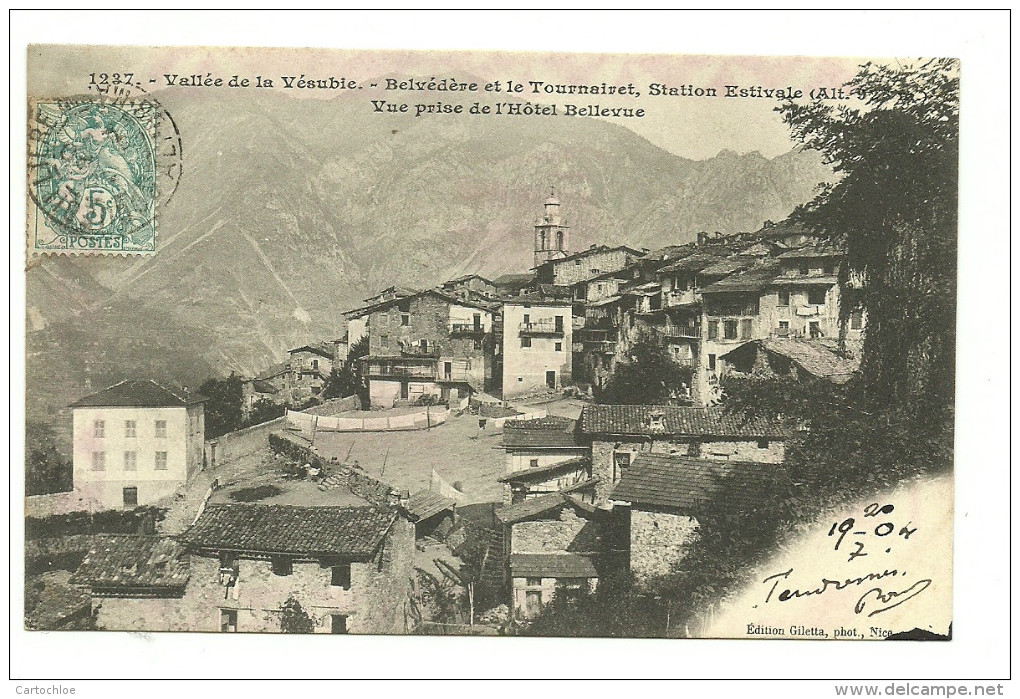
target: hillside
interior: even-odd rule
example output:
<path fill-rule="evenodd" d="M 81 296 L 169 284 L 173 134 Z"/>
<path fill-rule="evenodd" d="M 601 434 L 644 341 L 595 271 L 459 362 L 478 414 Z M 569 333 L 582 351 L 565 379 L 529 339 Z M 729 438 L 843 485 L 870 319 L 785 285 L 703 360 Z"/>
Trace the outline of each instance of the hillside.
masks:
<path fill-rule="evenodd" d="M 181 128 L 186 164 L 180 187 L 159 221 L 159 252 L 151 258 L 47 259 L 28 272 L 30 416 L 41 416 L 85 391 L 86 375 L 94 387 L 112 378 L 148 374 L 193 383 L 202 372 L 253 372 L 282 357 L 286 349 L 313 338 L 342 335 L 342 312 L 378 288 L 394 284 L 425 287 L 468 271 L 489 275 L 525 270 L 531 266 L 532 224 L 551 184 L 555 186 L 571 231 L 571 247 L 578 250 L 596 241 L 652 248 L 692 240 L 699 230 L 730 232 L 758 229 L 766 219 L 781 220 L 831 174 L 813 155 L 791 153 L 769 160 L 760 155 L 723 152 L 708 161 L 692 161 L 674 156 L 622 127 L 597 120 L 564 118 L 492 119 L 372 115 L 363 103 L 348 99 L 292 101 L 279 95 L 245 96 L 205 93 L 198 99 L 183 90 L 160 97 Z"/>

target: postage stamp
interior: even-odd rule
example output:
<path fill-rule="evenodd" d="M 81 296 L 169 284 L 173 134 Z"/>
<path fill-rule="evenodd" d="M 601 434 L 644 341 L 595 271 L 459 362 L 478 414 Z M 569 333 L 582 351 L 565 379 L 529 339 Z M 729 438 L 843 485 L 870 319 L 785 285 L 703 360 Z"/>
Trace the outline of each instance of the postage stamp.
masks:
<path fill-rule="evenodd" d="M 28 160 L 28 191 L 32 205 L 29 211 L 28 242 L 31 253 L 99 253 L 152 254 L 156 251 L 157 215 L 161 203 L 171 195 L 180 176 L 180 145 L 175 124 L 154 100 L 139 95 L 113 100 L 103 95 L 35 101 L 31 102 Z"/>

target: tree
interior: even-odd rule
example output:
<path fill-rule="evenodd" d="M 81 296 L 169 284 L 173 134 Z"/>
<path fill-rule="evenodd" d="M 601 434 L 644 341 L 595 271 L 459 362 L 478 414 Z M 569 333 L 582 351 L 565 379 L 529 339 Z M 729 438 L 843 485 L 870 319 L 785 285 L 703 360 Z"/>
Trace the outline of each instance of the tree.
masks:
<path fill-rule="evenodd" d="M 362 368 L 359 359 L 368 354 L 368 335 L 361 338 L 350 347 L 347 359 L 341 363 L 340 367 L 334 366 L 323 389 L 323 398 L 327 399 L 345 397 L 358 394 L 363 388 Z"/>
<path fill-rule="evenodd" d="M 674 361 L 666 348 L 658 344 L 651 338 L 640 338 L 632 347 L 630 360 L 618 363 L 605 388 L 598 397 L 598 402 L 612 404 L 657 404 L 682 396 L 685 388 L 691 386 L 692 370 Z"/>
<path fill-rule="evenodd" d="M 71 462 L 62 455 L 57 447 L 53 430 L 47 423 L 29 422 L 26 426 L 26 495 L 37 495 L 71 491 L 73 487 L 73 470 Z"/>
<path fill-rule="evenodd" d="M 264 398 L 261 398 L 253 404 L 243 424 L 246 426 L 254 425 L 269 421 L 284 415 L 286 411 L 286 406 Z"/>
<path fill-rule="evenodd" d="M 232 372 L 227 379 L 210 378 L 201 385 L 199 391 L 207 399 L 205 403 L 205 424 L 206 438 L 214 438 L 238 429 L 243 425 L 243 391 L 241 378 Z"/>
<path fill-rule="evenodd" d="M 281 612 L 281 631 L 284 633 L 313 633 L 314 629 L 314 622 L 303 608 L 295 597 L 291 596 L 286 601 L 282 607 Z"/>
<path fill-rule="evenodd" d="M 777 108 L 803 147 L 819 151 L 841 177 L 792 217 L 844 246 L 847 255 L 838 275 L 845 299 L 840 310 L 843 327 L 858 303 L 868 314 L 863 357 L 864 394 L 871 405 L 900 407 L 931 421 L 934 412 L 951 413 L 954 392 L 959 93 L 958 63 L 951 59 L 938 59 L 896 68 L 865 64 L 848 86 L 865 105 L 860 109 L 819 101 L 809 104 L 786 103 Z"/>

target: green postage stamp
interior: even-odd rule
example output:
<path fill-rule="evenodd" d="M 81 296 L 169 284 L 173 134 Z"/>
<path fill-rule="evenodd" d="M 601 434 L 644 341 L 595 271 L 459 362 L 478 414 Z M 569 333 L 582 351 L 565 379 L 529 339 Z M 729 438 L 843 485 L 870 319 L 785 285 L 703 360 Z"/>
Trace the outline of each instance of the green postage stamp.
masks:
<path fill-rule="evenodd" d="M 36 100 L 30 106 L 31 127 L 29 134 L 29 194 L 33 204 L 29 211 L 29 245 L 32 253 L 102 253 L 153 254 L 156 249 L 157 214 L 161 196 L 169 197 L 180 174 L 180 144 L 175 135 L 160 137 L 162 131 L 176 132 L 169 117 L 152 99 L 132 97 L 116 101 L 91 95 L 80 99 Z"/>

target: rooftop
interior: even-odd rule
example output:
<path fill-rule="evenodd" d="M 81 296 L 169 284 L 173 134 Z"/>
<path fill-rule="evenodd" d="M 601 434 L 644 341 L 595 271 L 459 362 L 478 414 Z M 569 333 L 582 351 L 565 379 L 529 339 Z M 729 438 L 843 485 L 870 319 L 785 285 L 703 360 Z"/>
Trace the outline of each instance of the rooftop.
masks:
<path fill-rule="evenodd" d="M 510 569 L 512 577 L 588 578 L 597 578 L 598 574 L 590 557 L 575 553 L 561 552 L 563 553 L 511 553 L 510 558 Z"/>
<path fill-rule="evenodd" d="M 610 496 L 612 500 L 647 506 L 667 508 L 691 514 L 700 506 L 712 501 L 727 479 L 733 478 L 749 485 L 775 483 L 785 480 L 785 472 L 780 465 L 748 462 L 716 461 L 657 454 L 641 453 L 631 464 L 613 490 Z M 739 494 L 745 489 L 737 488 L 733 497 L 716 504 L 738 513 L 754 505 L 753 501 L 760 489 L 750 486 L 745 499 Z"/>
<path fill-rule="evenodd" d="M 365 559 L 373 554 L 397 515 L 376 507 L 304 507 L 281 505 L 209 504 L 195 523 L 179 536 L 181 540 L 202 549 L 224 550 L 257 553 L 304 555 L 333 555 Z"/>
<path fill-rule="evenodd" d="M 553 473 L 557 473 L 566 469 L 571 470 L 586 466 L 590 463 L 590 458 L 582 456 L 542 466 L 527 468 L 508 474 L 497 479 L 500 482 L 506 482 L 529 481 L 537 477 L 543 477 Z"/>
<path fill-rule="evenodd" d="M 759 264 L 724 278 L 702 289 L 702 294 L 721 293 L 733 293 L 755 291 L 760 291 L 771 286 L 776 276 L 781 271 L 781 265 L 776 259 L 770 259 Z"/>
<path fill-rule="evenodd" d="M 719 248 L 703 250 L 686 256 L 659 269 L 659 273 L 696 273 L 726 257 L 729 253 L 729 249 Z"/>
<path fill-rule="evenodd" d="M 598 482 L 598 478 L 591 478 L 587 480 L 556 492 L 532 498 L 528 498 L 521 502 L 495 510 L 495 516 L 504 524 L 511 524 L 523 521 L 554 510 L 559 510 L 562 506 L 570 505 L 583 512 L 591 514 L 597 510 L 593 505 L 585 503 L 571 494 L 593 486 Z"/>
<path fill-rule="evenodd" d="M 785 338 L 776 337 L 753 341 L 749 344 L 758 346 L 769 352 L 780 355 L 794 362 L 797 366 L 813 376 L 825 379 L 837 384 L 847 383 L 860 368 L 860 357 L 850 357 L 839 354 L 829 342 L 816 340 Z M 743 345 L 732 352 L 740 351 Z"/>
<path fill-rule="evenodd" d="M 598 245 L 593 245 L 586 249 L 561 258 L 554 259 L 543 263 L 543 265 L 554 265 L 594 255 L 622 251 L 629 253 L 637 258 L 644 255 L 645 251 L 639 250 L 623 245 L 616 246 Z"/>
<path fill-rule="evenodd" d="M 429 518 L 444 511 L 453 509 L 456 503 L 452 498 L 447 498 L 428 490 L 421 490 L 411 495 L 406 506 L 412 522 L 418 522 Z"/>
<path fill-rule="evenodd" d="M 797 259 L 818 258 L 841 257 L 844 253 L 834 245 L 826 243 L 819 243 L 814 245 L 810 245 L 785 252 L 778 256 L 779 259 Z"/>
<path fill-rule="evenodd" d="M 767 438 L 783 439 L 789 437 L 789 430 L 779 419 L 751 418 L 725 411 L 722 407 L 706 408 L 687 406 L 619 405 L 592 404 L 584 406 L 580 421 L 582 433 L 589 434 L 622 435 L 662 435 L 704 437 L 736 437 L 748 439 Z"/>
<path fill-rule="evenodd" d="M 300 352 L 306 352 L 319 355 L 333 360 L 334 352 L 332 348 L 329 344 L 322 342 L 314 342 L 288 350 L 288 354 L 294 354 Z"/>
<path fill-rule="evenodd" d="M 73 584 L 106 589 L 116 588 L 127 589 L 150 588 L 183 588 L 189 579 L 188 561 L 182 546 L 176 540 L 155 536 L 115 535 L 100 535 L 95 537 L 88 552 L 69 582 Z"/>
<path fill-rule="evenodd" d="M 547 417 L 524 421 L 508 419 L 504 424 L 503 445 L 506 449 L 533 447 L 560 448 L 570 448 L 579 446 L 576 437 L 576 421 L 568 418 L 556 416 Z"/>
<path fill-rule="evenodd" d="M 142 381 L 126 380 L 105 389 L 82 398 L 70 405 L 71 408 L 88 407 L 180 407 L 203 402 L 207 399 L 197 394 L 171 390 L 151 380 Z"/>

